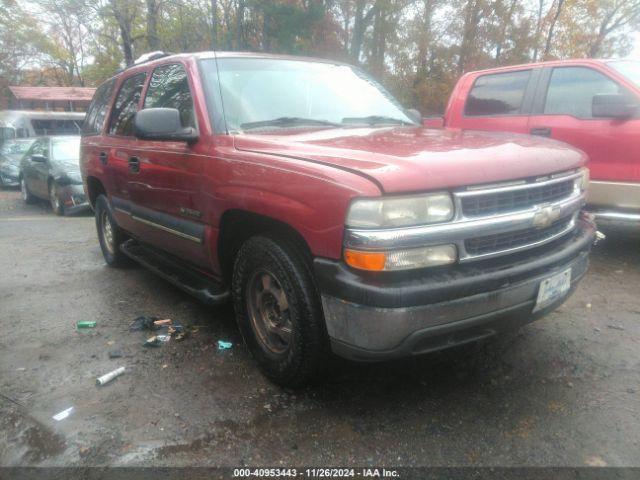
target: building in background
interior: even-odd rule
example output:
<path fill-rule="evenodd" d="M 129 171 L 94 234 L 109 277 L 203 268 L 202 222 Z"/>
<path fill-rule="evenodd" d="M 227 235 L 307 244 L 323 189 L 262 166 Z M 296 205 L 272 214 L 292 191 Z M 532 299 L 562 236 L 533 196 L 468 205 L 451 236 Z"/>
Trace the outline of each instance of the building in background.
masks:
<path fill-rule="evenodd" d="M 9 86 L 9 95 L 8 108 L 14 110 L 68 111 L 85 112 L 86 111 L 96 88 L 78 87 L 42 87 L 20 86 Z"/>

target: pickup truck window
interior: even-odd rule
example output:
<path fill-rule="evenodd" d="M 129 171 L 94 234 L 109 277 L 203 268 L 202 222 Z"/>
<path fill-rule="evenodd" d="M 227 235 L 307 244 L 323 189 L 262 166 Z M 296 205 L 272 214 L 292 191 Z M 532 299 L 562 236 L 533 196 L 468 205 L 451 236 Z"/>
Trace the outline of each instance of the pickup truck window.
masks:
<path fill-rule="evenodd" d="M 239 132 L 246 130 L 258 131 L 267 129 L 309 126 L 319 128 L 331 126 L 385 125 L 416 124 L 406 114 L 397 100 L 374 80 L 361 71 L 350 66 L 332 63 L 258 58 L 221 58 L 217 60 L 219 73 L 217 77 L 215 60 L 204 60 L 201 64 L 205 82 L 210 85 L 219 84 L 227 130 Z M 216 102 L 210 98 L 210 104 Z"/>
<path fill-rule="evenodd" d="M 614 61 L 607 64 L 616 70 L 621 74 L 640 88 L 640 62 L 636 61 Z"/>
<path fill-rule="evenodd" d="M 590 68 L 584 67 L 560 67 L 553 70 L 549 84 L 544 110 L 544 114 L 551 115 L 569 115 L 583 119 L 592 118 L 592 103 L 594 95 L 623 93 L 621 87 L 610 78 Z"/>
<path fill-rule="evenodd" d="M 196 127 L 192 96 L 190 91 L 186 72 L 183 66 L 179 64 L 162 65 L 155 69 L 152 75 L 145 99 L 143 108 L 176 108 L 180 113 L 181 122 L 183 127 Z"/>
<path fill-rule="evenodd" d="M 478 77 L 471 90 L 465 105 L 465 115 L 470 116 L 513 115 L 519 114 L 531 73 L 531 69 L 513 72 L 485 75 Z"/>
<path fill-rule="evenodd" d="M 115 80 L 111 80 L 106 82 L 98 88 L 88 109 L 82 129 L 82 135 L 96 135 L 102 132 L 111 97 L 114 89 Z"/>
<path fill-rule="evenodd" d="M 134 76 L 127 79 L 123 82 L 116 99 L 113 108 L 109 130 L 110 135 L 131 136 L 133 133 L 133 117 L 137 110 L 143 86 L 146 78 L 146 74 L 142 73 Z"/>

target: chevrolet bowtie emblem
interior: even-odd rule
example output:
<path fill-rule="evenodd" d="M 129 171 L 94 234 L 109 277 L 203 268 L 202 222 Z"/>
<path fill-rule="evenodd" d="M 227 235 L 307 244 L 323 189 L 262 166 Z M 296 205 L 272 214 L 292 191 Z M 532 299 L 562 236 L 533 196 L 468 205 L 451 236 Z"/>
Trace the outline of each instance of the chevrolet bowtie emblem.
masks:
<path fill-rule="evenodd" d="M 533 227 L 540 229 L 546 228 L 548 227 L 559 218 L 562 209 L 558 206 L 547 206 L 539 209 L 535 214 L 533 218 Z"/>

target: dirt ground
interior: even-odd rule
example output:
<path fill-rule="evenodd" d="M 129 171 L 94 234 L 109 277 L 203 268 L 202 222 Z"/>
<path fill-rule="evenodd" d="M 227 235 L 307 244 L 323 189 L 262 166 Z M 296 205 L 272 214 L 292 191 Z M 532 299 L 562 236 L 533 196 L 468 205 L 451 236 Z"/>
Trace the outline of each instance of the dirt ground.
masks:
<path fill-rule="evenodd" d="M 577 291 L 558 311 L 538 322 L 474 348 L 391 363 L 366 365 L 341 362 L 326 384 L 294 393 L 272 385 L 258 373 L 241 342 L 230 308 L 209 309 L 142 268 L 110 269 L 103 262 L 91 214 L 57 219 L 45 204 L 25 206 L 16 190 L 0 192 L 0 465 L 77 466 L 106 465 L 143 465 L 290 466 L 294 465 L 497 466 L 640 466 L 640 234 L 614 230 L 593 252 L 591 270 Z M 151 349 L 142 347 L 147 332 L 129 332 L 128 325 L 137 315 L 165 316 L 195 329 L 188 339 Z M 96 387 L 95 377 L 124 365 L 127 373 L 105 386 Z M 97 320 L 97 328 L 77 332 L 73 325 L 80 320 Z M 52 416 L 69 407 L 74 407 L 68 418 L 56 422 Z M 233 348 L 219 352 L 215 343 L 220 339 L 233 342 Z M 124 357 L 110 360 L 108 351 L 120 348 Z"/>

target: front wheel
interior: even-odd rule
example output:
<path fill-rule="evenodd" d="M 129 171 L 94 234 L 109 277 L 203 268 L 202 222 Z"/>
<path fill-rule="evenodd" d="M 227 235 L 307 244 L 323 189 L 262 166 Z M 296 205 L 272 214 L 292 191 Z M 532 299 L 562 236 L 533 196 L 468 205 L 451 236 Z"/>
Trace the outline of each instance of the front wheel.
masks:
<path fill-rule="evenodd" d="M 300 243 L 282 235 L 259 235 L 246 241 L 241 248 L 234 265 L 232 288 L 236 318 L 247 347 L 265 375 L 277 384 L 294 387 L 308 383 L 323 372 L 329 357 L 328 342 L 320 300 L 312 275 L 310 260 Z"/>
<path fill-rule="evenodd" d="M 102 252 L 106 262 L 109 266 L 118 267 L 128 264 L 128 257 L 122 253 L 119 247 L 126 240 L 126 236 L 117 224 L 113 216 L 109 202 L 105 195 L 99 195 L 95 204 L 95 215 L 97 232 Z"/>
<path fill-rule="evenodd" d="M 36 199 L 31 193 L 27 185 L 26 181 L 24 177 L 21 177 L 20 180 L 21 194 L 22 198 L 25 203 L 30 204 L 35 203 Z"/>
<path fill-rule="evenodd" d="M 59 216 L 64 216 L 64 206 L 60 200 L 57 190 L 57 185 L 52 180 L 49 185 L 49 197 L 51 206 L 53 213 Z"/>

